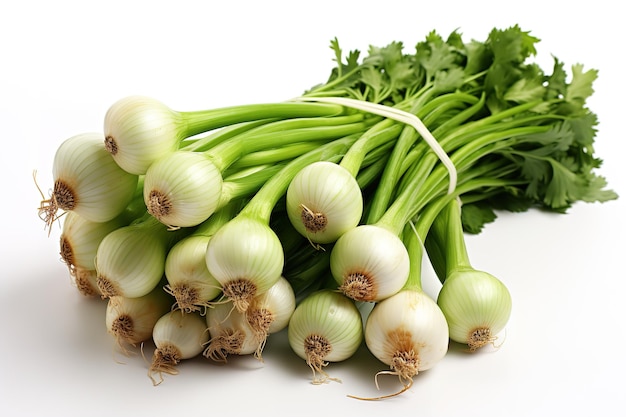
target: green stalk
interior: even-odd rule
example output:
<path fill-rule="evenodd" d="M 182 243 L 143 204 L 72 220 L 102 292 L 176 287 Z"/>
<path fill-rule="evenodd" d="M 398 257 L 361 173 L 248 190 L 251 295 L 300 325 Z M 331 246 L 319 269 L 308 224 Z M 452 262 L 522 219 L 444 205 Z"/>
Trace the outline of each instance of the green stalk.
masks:
<path fill-rule="evenodd" d="M 204 136 L 188 138 L 182 141 L 180 145 L 180 150 L 200 152 L 206 151 L 212 147 L 239 135 L 261 126 L 277 121 L 277 119 L 263 119 L 235 124 L 211 131 L 210 133 Z"/>
<path fill-rule="evenodd" d="M 320 145 L 315 142 L 301 142 L 303 143 L 288 144 L 280 147 L 254 152 L 244 155 L 228 167 L 228 170 L 223 174 L 227 176 L 229 172 L 236 172 L 242 169 L 247 168 L 264 165 L 271 165 L 290 160 L 314 149 Z"/>
<path fill-rule="evenodd" d="M 223 183 L 218 208 L 224 207 L 232 201 L 239 198 L 250 197 L 253 193 L 257 192 L 259 188 L 283 168 L 285 164 L 276 164 L 260 166 L 245 170 L 241 170 L 235 175 L 226 178 Z"/>
<path fill-rule="evenodd" d="M 409 256 L 410 264 L 409 275 L 403 289 L 404 290 L 422 291 L 422 270 L 423 248 L 422 238 L 410 223 L 405 228 L 403 237 L 403 241 L 407 249 Z"/>
<path fill-rule="evenodd" d="M 465 176 L 471 175 L 467 171 L 475 169 L 477 162 L 482 158 L 494 153 L 499 149 L 505 149 L 515 144 L 518 137 L 523 137 L 530 134 L 543 132 L 549 129 L 549 126 L 530 126 L 511 129 L 507 131 L 498 131 L 483 136 L 478 139 L 468 143 L 450 156 L 458 172 Z M 412 173 L 406 185 L 400 187 L 410 187 L 415 190 L 414 201 L 414 211 L 417 212 L 433 198 L 437 195 L 444 193 L 448 185 L 445 180 L 448 175 L 447 170 L 441 165 L 435 166 L 436 160 L 433 154 L 422 160 L 417 166 L 418 170 Z M 417 194 L 415 177 L 423 179 L 418 196 Z"/>
<path fill-rule="evenodd" d="M 437 214 L 425 221 L 432 222 L 430 239 L 437 242 L 434 253 L 430 252 L 431 258 L 437 263 L 435 267 L 443 284 L 438 296 L 437 303 L 446 317 L 450 332 L 450 339 L 456 342 L 467 344 L 471 352 L 494 342 L 500 332 L 506 325 L 510 316 L 512 304 L 510 293 L 504 284 L 496 277 L 486 272 L 473 268 L 470 263 L 462 227 L 460 203 L 456 198 L 441 198 L 435 209 Z"/>
<path fill-rule="evenodd" d="M 240 105 L 206 110 L 186 112 L 178 112 L 184 132 L 184 138 L 211 130 L 248 121 L 277 118 L 284 119 L 290 118 L 336 116 L 343 113 L 344 109 L 340 106 L 315 103 L 302 103 L 286 102 L 284 103 L 271 103 Z"/>
<path fill-rule="evenodd" d="M 222 172 L 242 156 L 253 152 L 275 148 L 289 144 L 311 141 L 324 142 L 364 131 L 367 127 L 367 122 L 363 121 L 363 115 L 355 114 L 341 119 L 342 123 L 336 124 L 336 120 L 329 125 L 329 120 L 322 118 L 312 121 L 290 120 L 284 123 L 289 125 L 288 130 L 264 131 L 257 133 L 252 131 L 222 143 L 206 151 L 206 155 L 211 159 L 218 169 Z M 316 122 L 314 127 L 310 122 Z"/>
<path fill-rule="evenodd" d="M 221 227 L 237 215 L 241 208 L 245 204 L 245 200 L 234 198 L 225 203 L 219 208 L 206 220 L 195 228 L 191 235 L 196 236 L 205 236 L 209 237 L 214 235 Z"/>
<path fill-rule="evenodd" d="M 396 139 L 402 130 L 402 126 L 396 122 L 390 119 L 385 119 L 371 128 L 360 137 L 350 148 L 341 160 L 340 165 L 352 174 L 355 178 L 360 168 L 363 163 L 364 159 L 369 152 L 389 141 Z"/>
<path fill-rule="evenodd" d="M 386 165 L 388 161 L 385 153 L 383 155 L 370 164 L 361 169 L 357 175 L 356 179 L 359 186 L 362 190 L 370 185 L 375 183 L 376 180 L 378 180 Z M 364 203 L 368 201 L 364 198 Z"/>
<path fill-rule="evenodd" d="M 389 158 L 389 162 L 383 173 L 369 209 L 366 223 L 374 223 L 379 219 L 387 208 L 400 177 L 406 169 L 402 162 L 407 159 L 407 154 L 419 136 L 412 127 L 407 126 L 401 134 Z M 484 96 L 479 100 L 470 95 L 456 93 L 435 98 L 416 113 L 418 117 L 423 117 L 426 126 L 434 124 L 436 119 L 442 115 L 436 109 L 446 108 L 445 103 L 453 103 L 456 107 L 458 99 L 470 103 L 475 101 L 472 106 L 461 111 L 449 119 L 443 122 L 433 131 L 433 135 L 437 137 L 466 121 L 480 110 L 484 104 Z M 428 145 L 423 143 L 421 148 L 428 149 Z"/>

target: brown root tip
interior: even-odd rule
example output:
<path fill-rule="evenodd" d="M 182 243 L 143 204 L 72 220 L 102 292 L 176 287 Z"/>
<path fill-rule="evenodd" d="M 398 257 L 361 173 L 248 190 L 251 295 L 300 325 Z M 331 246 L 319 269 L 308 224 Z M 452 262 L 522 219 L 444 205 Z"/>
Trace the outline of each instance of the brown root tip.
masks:
<path fill-rule="evenodd" d="M 69 184 L 61 179 L 57 179 L 54 184 L 53 195 L 55 201 L 59 209 L 66 211 L 71 211 L 76 207 L 77 203 L 77 198 L 76 193 L 73 187 Z"/>
<path fill-rule="evenodd" d="M 199 293 L 198 289 L 191 286 L 186 283 L 180 283 L 173 285 L 166 285 L 163 290 L 174 297 L 175 301 L 173 309 L 180 309 L 183 313 L 204 312 L 210 305 L 210 303 L 201 299 Z"/>
<path fill-rule="evenodd" d="M 74 258 L 74 254 L 73 249 L 71 243 L 66 236 L 61 236 L 60 241 L 60 255 L 63 262 L 69 266 L 67 267 L 73 268 L 75 267 Z"/>
<path fill-rule="evenodd" d="M 348 395 L 348 397 L 361 400 L 372 401 L 387 399 L 400 395 L 410 389 L 413 383 L 413 378 L 418 374 L 419 366 L 419 355 L 412 349 L 404 351 L 398 351 L 393 355 L 390 366 L 391 371 L 381 371 L 376 374 L 375 379 L 376 388 L 379 389 L 378 378 L 379 376 L 384 374 L 391 375 L 397 375 L 403 387 L 398 391 L 390 394 L 374 397 L 361 397 L 352 395 Z"/>
<path fill-rule="evenodd" d="M 160 220 L 171 214 L 172 210 L 172 204 L 168 196 L 162 192 L 157 190 L 151 190 L 148 197 L 147 205 L 147 209 L 150 214 L 157 219 Z"/>
<path fill-rule="evenodd" d="M 123 295 L 119 289 L 117 285 L 104 276 L 98 275 L 96 280 L 96 284 L 101 294 L 101 298 L 109 298 L 115 296 Z"/>
<path fill-rule="evenodd" d="M 223 287 L 223 292 L 224 296 L 231 300 L 236 309 L 241 313 L 245 313 L 247 310 L 250 304 L 256 295 L 257 291 L 257 286 L 248 280 L 242 279 L 238 279 L 226 283 Z"/>
<path fill-rule="evenodd" d="M 121 315 L 114 320 L 111 326 L 111 332 L 115 338 L 118 347 L 122 353 L 128 356 L 130 353 L 128 346 L 134 346 L 134 325 L 132 317 L 125 314 Z"/>
<path fill-rule="evenodd" d="M 477 350 L 490 344 L 495 346 L 494 343 L 497 338 L 491 334 L 491 329 L 487 327 L 474 329 L 469 335 L 467 344 L 470 352 L 474 352 Z"/>
<path fill-rule="evenodd" d="M 149 368 L 148 375 L 152 381 L 154 386 L 158 385 L 163 382 L 163 373 L 173 375 L 178 374 L 178 369 L 175 367 L 181 362 L 181 354 L 178 348 L 171 345 L 167 345 L 155 350 L 151 364 Z M 155 374 L 158 374 L 159 380 L 155 379 Z"/>
<path fill-rule="evenodd" d="M 356 301 L 362 301 L 366 302 L 374 300 L 377 292 L 375 286 L 370 277 L 365 274 L 359 272 L 355 272 L 348 275 L 344 282 L 339 286 L 339 290 L 348 297 Z"/>
<path fill-rule="evenodd" d="M 304 341 L 304 350 L 306 357 L 306 362 L 313 372 L 312 384 L 317 385 L 329 382 L 330 381 L 341 382 L 340 379 L 330 377 L 323 368 L 329 364 L 323 359 L 332 351 L 332 346 L 327 339 L 319 335 L 312 334 L 306 337 Z"/>
<path fill-rule="evenodd" d="M 377 401 L 395 397 L 407 391 L 412 387 L 413 383 L 413 379 L 409 378 L 407 381 L 403 381 L 400 377 L 403 386 L 400 390 L 394 393 L 384 395 L 375 397 L 363 397 L 352 395 L 346 395 L 350 398 L 366 401 Z M 375 378 L 377 379 L 379 375 L 383 374 L 387 374 L 396 375 L 395 372 L 386 371 L 382 371 L 377 373 Z M 378 388 L 378 383 L 376 380 L 376 384 Z"/>
<path fill-rule="evenodd" d="M 258 347 L 255 353 L 255 357 L 263 363 L 262 355 L 269 333 L 269 329 L 275 318 L 274 314 L 269 310 L 262 308 L 248 308 L 246 314 L 246 318 L 255 335 L 255 339 L 258 343 Z"/>
<path fill-rule="evenodd" d="M 325 214 L 320 212 L 315 212 L 306 206 L 301 204 L 301 220 L 307 232 L 314 233 L 320 232 L 326 229 L 328 220 Z"/>
<path fill-rule="evenodd" d="M 76 287 L 81 294 L 87 297 L 92 297 L 101 296 L 101 292 L 93 283 L 93 279 L 92 274 L 95 274 L 95 271 L 85 270 L 81 268 L 74 268 L 72 265 L 70 268 L 70 272 L 73 276 L 73 281 Z"/>
<path fill-rule="evenodd" d="M 226 363 L 228 355 L 235 354 L 239 354 L 246 335 L 239 331 L 233 331 L 229 329 L 225 329 L 221 334 L 212 338 L 209 342 L 202 355 L 217 362 Z"/>
<path fill-rule="evenodd" d="M 65 211 L 71 211 L 76 207 L 77 201 L 76 191 L 70 185 L 61 179 L 57 179 L 55 182 L 53 192 L 49 199 L 46 199 L 40 189 L 39 191 L 42 196 L 38 210 L 39 217 L 43 220 L 47 227 L 51 227 L 54 222 L 60 218 L 63 214 L 57 214 L 59 210 Z"/>
<path fill-rule="evenodd" d="M 115 140 L 112 136 L 107 136 L 104 141 L 104 146 L 107 152 L 114 156 L 118 153 L 118 146 Z"/>
<path fill-rule="evenodd" d="M 111 330 L 118 340 L 119 341 L 125 341 L 132 340 L 134 333 L 134 323 L 132 317 L 126 314 L 124 314 L 119 316 L 113 321 L 112 325 Z"/>

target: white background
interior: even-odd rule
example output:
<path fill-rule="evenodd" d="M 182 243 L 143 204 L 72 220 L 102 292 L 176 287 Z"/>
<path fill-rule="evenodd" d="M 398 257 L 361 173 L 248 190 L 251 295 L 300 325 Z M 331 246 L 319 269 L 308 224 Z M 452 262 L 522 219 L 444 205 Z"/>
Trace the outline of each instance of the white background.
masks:
<path fill-rule="evenodd" d="M 625 170 L 623 21 L 618 2 L 525 1 L 521 2 L 487 1 L 245 1 L 23 1 L 3 2 L 0 8 L 0 104 L 2 191 L 2 271 L 0 277 L 0 411 L 9 416 L 186 415 L 247 415 L 315 416 L 336 414 L 438 416 L 624 415 L 625 336 Z M 314 387 L 308 367 L 291 352 L 282 333 L 269 339 L 263 365 L 250 358 L 236 358 L 223 367 L 201 359 L 181 364 L 180 373 L 154 388 L 147 376 L 147 365 L 139 354 L 127 359 L 116 353 L 104 326 L 104 301 L 84 299 L 73 287 L 58 254 L 59 227 L 52 228 L 49 238 L 35 211 L 41 199 L 31 176 L 35 169 L 44 192 L 50 188 L 52 156 L 62 140 L 80 132 L 101 130 L 104 113 L 111 103 L 127 94 L 148 94 L 181 111 L 248 103 L 281 101 L 325 80 L 333 64 L 329 42 L 335 35 L 346 50 L 382 46 L 396 39 L 411 48 L 434 28 L 443 36 L 458 28 L 466 39 L 484 39 L 492 27 L 504 28 L 517 23 L 540 39 L 538 60 L 550 71 L 552 53 L 569 65 L 578 62 L 601 71 L 589 104 L 600 120 L 595 152 L 605 161 L 600 171 L 623 199 L 604 204 L 578 204 L 564 216 L 535 212 L 501 216 L 480 235 L 467 238 L 473 265 L 501 277 L 513 294 L 514 308 L 503 346 L 496 352 L 469 355 L 454 347 L 436 367 L 417 376 L 413 388 L 401 396 L 384 402 L 360 402 L 346 395 L 376 395 L 373 374 L 385 368 L 363 348 L 350 361 L 329 366 L 328 372 L 344 381 Z M 381 380 L 386 393 L 398 386 L 392 376 Z M 426 286 L 436 291 L 433 275 L 426 274 Z"/>

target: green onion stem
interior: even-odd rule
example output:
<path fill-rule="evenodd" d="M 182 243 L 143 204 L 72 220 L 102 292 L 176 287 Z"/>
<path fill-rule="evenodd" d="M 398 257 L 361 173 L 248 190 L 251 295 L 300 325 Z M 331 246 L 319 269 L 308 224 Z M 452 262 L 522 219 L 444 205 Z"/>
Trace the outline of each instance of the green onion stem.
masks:
<path fill-rule="evenodd" d="M 359 186 L 362 190 L 368 186 L 376 181 L 380 176 L 388 162 L 387 158 L 381 157 L 371 164 L 369 164 L 360 171 L 357 175 L 356 179 Z"/>
<path fill-rule="evenodd" d="M 340 165 L 351 173 L 355 178 L 360 168 L 364 159 L 369 152 L 387 142 L 396 139 L 402 130 L 402 126 L 393 120 L 389 119 L 385 119 L 371 128 L 360 137 L 350 148 L 341 161 Z"/>
<path fill-rule="evenodd" d="M 416 100 L 410 112 L 416 114 L 423 121 L 425 126 L 435 126 L 440 119 L 444 119 L 432 133 L 437 136 L 440 130 L 449 129 L 464 122 L 481 108 L 483 102 L 472 95 L 461 93 L 452 93 L 436 97 L 422 105 L 421 101 Z M 407 154 L 419 136 L 412 126 L 405 126 L 396 142 L 396 146 L 392 152 L 388 164 L 383 173 L 374 198 L 368 212 L 367 223 L 375 223 L 387 208 L 398 180 L 402 173 L 402 161 L 406 158 Z M 453 115 L 448 120 L 449 112 L 458 108 L 462 109 L 460 113 Z M 468 110 L 464 108 L 466 104 L 472 105 Z"/>
<path fill-rule="evenodd" d="M 197 236 L 211 236 L 215 234 L 215 232 L 234 217 L 239 211 L 243 205 L 242 201 L 233 199 L 218 209 L 206 220 L 195 228 L 192 235 Z"/>
<path fill-rule="evenodd" d="M 409 220 L 417 214 L 429 201 L 445 192 L 445 179 L 448 174 L 446 168 L 441 165 L 435 166 L 436 160 L 435 155 L 429 154 L 431 158 L 422 158 L 410 172 L 398 195 L 394 201 L 375 224 L 385 227 L 399 234 Z M 546 131 L 550 127 L 542 126 L 529 126 L 486 135 L 468 143 L 452 154 L 450 158 L 458 172 L 464 172 L 464 178 L 472 178 L 472 173 L 466 170 L 480 171 L 475 165 L 478 160 L 494 151 L 495 146 L 503 148 L 510 145 L 508 138 L 527 135 Z"/>
<path fill-rule="evenodd" d="M 263 119 L 259 120 L 234 124 L 210 131 L 211 132 L 201 137 L 195 136 L 184 139 L 180 144 L 180 150 L 188 151 L 203 152 L 225 141 L 256 128 L 273 122 L 278 121 L 278 119 Z"/>
<path fill-rule="evenodd" d="M 422 238 L 414 228 L 411 222 L 405 229 L 403 237 L 403 241 L 409 255 L 410 264 L 409 275 L 403 289 L 408 290 L 422 291 L 422 270 L 423 248 Z"/>
<path fill-rule="evenodd" d="M 280 147 L 258 151 L 246 154 L 230 165 L 227 171 L 225 171 L 224 176 L 227 176 L 229 172 L 236 172 L 244 168 L 265 165 L 270 165 L 289 160 L 315 149 L 319 144 L 315 142 L 303 142 L 301 143 L 288 144 Z"/>
<path fill-rule="evenodd" d="M 215 129 L 248 121 L 252 121 L 261 119 L 335 116 L 344 113 L 344 108 L 338 105 L 314 103 L 300 103 L 284 102 L 286 103 L 258 104 L 252 104 L 233 106 L 199 111 L 179 112 L 182 127 L 184 132 L 183 137 L 188 137 Z"/>
<path fill-rule="evenodd" d="M 239 171 L 236 176 L 225 179 L 222 185 L 222 191 L 220 195 L 220 200 L 218 204 L 218 208 L 224 207 L 232 201 L 239 198 L 248 197 L 258 190 L 267 181 L 284 167 L 285 163 L 279 164 L 275 164 L 259 166 L 251 169 Z"/>
<path fill-rule="evenodd" d="M 462 230 L 460 210 L 457 216 L 452 213 L 445 214 L 445 210 L 454 210 L 454 206 L 459 207 L 458 200 L 460 196 L 472 191 L 485 188 L 500 188 L 512 184 L 514 181 L 494 178 L 474 178 L 459 185 L 453 193 L 443 195 L 433 200 L 419 212 L 419 216 L 405 226 L 403 238 L 411 261 L 411 268 L 409 276 L 404 288 L 422 290 L 421 263 L 426 240 L 437 227 L 437 237 L 444 236 L 443 232 L 451 227 L 458 232 L 452 237 L 453 232 L 445 233 L 445 244 L 441 244 L 439 248 L 446 253 L 439 254 L 445 258 L 436 261 L 446 263 L 446 269 L 454 264 L 458 267 L 465 266 L 470 266 L 467 250 Z M 445 225 L 441 221 L 442 214 L 446 219 L 456 216 L 452 221 L 457 223 Z M 487 173 L 492 170 L 486 169 Z"/>
<path fill-rule="evenodd" d="M 222 143 L 204 152 L 222 172 L 242 156 L 249 153 L 278 147 L 287 144 L 310 141 L 322 142 L 337 139 L 344 136 L 362 132 L 367 128 L 367 122 L 363 120 L 363 115 L 355 114 L 340 120 L 346 123 L 326 125 L 331 121 L 326 118 L 316 119 L 318 126 L 312 126 L 306 122 L 305 127 L 298 127 L 300 120 L 289 120 L 290 129 L 258 133 L 251 131 L 246 134 Z"/>
<path fill-rule="evenodd" d="M 451 155 L 451 159 L 454 163 L 458 172 L 462 172 L 465 177 L 471 175 L 466 171 L 475 169 L 477 161 L 495 152 L 499 149 L 506 149 L 520 140 L 517 140 L 531 134 L 545 132 L 551 128 L 547 126 L 528 126 L 501 131 L 497 131 L 483 136 L 466 144 Z M 410 173 L 412 180 L 401 186 L 410 188 L 414 190 L 413 207 L 414 212 L 418 212 L 431 199 L 437 195 L 445 192 L 447 172 L 444 166 L 435 166 L 436 161 L 433 154 L 428 158 L 423 158 L 417 166 L 418 170 Z M 419 195 L 415 188 L 420 187 Z"/>

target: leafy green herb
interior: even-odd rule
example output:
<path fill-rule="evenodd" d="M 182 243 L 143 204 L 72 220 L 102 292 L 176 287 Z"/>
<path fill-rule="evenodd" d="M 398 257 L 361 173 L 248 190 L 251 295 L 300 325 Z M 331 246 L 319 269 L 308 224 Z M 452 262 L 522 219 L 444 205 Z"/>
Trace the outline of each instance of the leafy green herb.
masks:
<path fill-rule="evenodd" d="M 516 25 L 505 29 L 493 29 L 484 41 L 472 40 L 466 43 L 458 31 L 454 31 L 445 39 L 435 31 L 431 32 L 408 53 L 400 41 L 381 47 L 369 46 L 368 55 L 359 62 L 360 51 L 351 51 L 345 59 L 336 39 L 330 42 L 338 65 L 327 82 L 308 91 L 307 95 L 316 96 L 329 95 L 354 98 L 395 107 L 428 117 L 427 108 L 433 116 L 430 126 L 434 129 L 450 119 L 460 118 L 463 110 L 470 111 L 459 101 L 453 101 L 456 93 L 471 95 L 484 104 L 467 119 L 438 138 L 451 153 L 473 142 L 482 141 L 489 151 L 471 162 L 475 166 L 494 161 L 510 169 L 497 171 L 491 178 L 505 179 L 509 184 L 484 193 L 475 193 L 465 205 L 463 218 L 466 232 L 478 233 L 484 224 L 495 219 L 494 210 L 504 209 L 518 211 L 538 207 L 557 212 L 566 212 L 576 201 L 603 202 L 617 198 L 617 193 L 606 189 L 607 181 L 594 172 L 603 162 L 594 155 L 593 145 L 598 125 L 597 116 L 586 107 L 586 101 L 593 93 L 593 83 L 599 74 L 596 69 L 587 70 L 580 64 L 573 64 L 569 75 L 564 64 L 555 57 L 551 73 L 547 73 L 532 61 L 539 39 Z M 403 182 L 397 175 L 381 185 L 380 197 L 391 204 L 393 191 L 388 190 Z M 428 106 L 437 101 L 453 110 L 436 112 Z M 423 153 L 428 151 L 418 142 L 405 152 Z M 496 135 L 499 131 L 502 135 L 496 142 L 484 140 L 486 134 Z M 536 127 L 532 133 L 518 134 L 516 129 Z M 380 215 L 385 204 L 381 204 L 378 212 L 370 215 L 371 220 Z M 475 201 L 478 195 L 484 195 L 482 201 Z M 506 115 L 497 120 L 499 114 Z"/>

